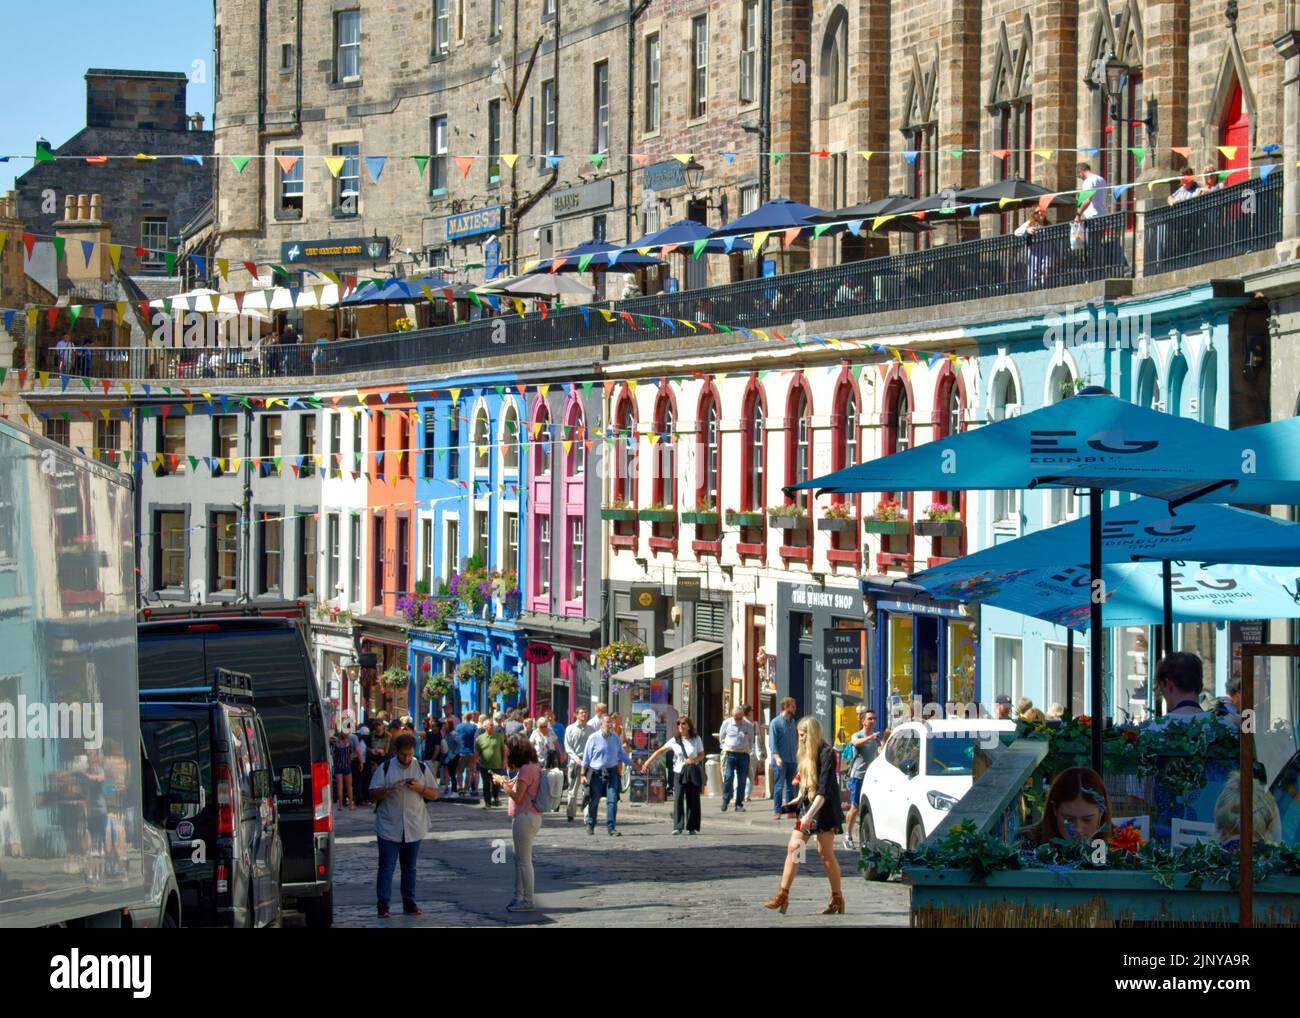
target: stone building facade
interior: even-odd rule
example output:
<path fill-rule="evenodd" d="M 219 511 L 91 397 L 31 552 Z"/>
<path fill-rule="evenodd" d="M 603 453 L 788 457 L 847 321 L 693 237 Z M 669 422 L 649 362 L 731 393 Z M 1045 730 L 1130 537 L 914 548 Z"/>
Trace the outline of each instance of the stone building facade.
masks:
<path fill-rule="evenodd" d="M 180 72 L 92 69 L 86 72 L 87 100 L 86 126 L 61 145 L 51 148 L 57 160 L 36 162 L 17 179 L 18 216 L 31 234 L 51 236 L 65 211 L 66 196 L 94 192 L 102 195 L 104 208 L 113 210 L 111 241 L 125 248 L 120 268 L 133 275 L 164 272 L 167 266 L 161 254 L 137 257 L 136 246 L 151 250 L 174 249 L 181 229 L 211 197 L 212 132 L 203 129 L 203 116 L 186 117 L 187 76 Z M 162 158 L 148 160 L 113 159 L 101 164 L 87 164 L 85 157 L 130 155 L 199 156 L 198 160 Z"/>

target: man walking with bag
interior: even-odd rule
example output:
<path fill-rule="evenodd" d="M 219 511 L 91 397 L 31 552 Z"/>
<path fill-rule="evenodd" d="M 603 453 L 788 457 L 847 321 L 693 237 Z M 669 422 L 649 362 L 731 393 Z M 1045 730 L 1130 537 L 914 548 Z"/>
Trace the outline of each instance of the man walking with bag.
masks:
<path fill-rule="evenodd" d="M 785 804 L 793 798 L 792 780 L 795 774 L 798 743 L 795 715 L 797 704 L 793 697 L 786 696 L 780 703 L 781 713 L 774 719 L 769 727 L 768 740 L 769 752 L 773 765 L 773 787 L 772 791 L 774 818 L 781 821 Z"/>
<path fill-rule="evenodd" d="M 588 710 L 584 707 L 579 707 L 575 713 L 575 721 L 565 728 L 563 740 L 567 761 L 569 786 L 566 819 L 572 823 L 579 808 L 583 808 L 588 804 L 581 800 L 585 786 L 581 780 L 585 747 L 594 732 L 588 725 Z"/>
<path fill-rule="evenodd" d="M 737 813 L 745 811 L 744 803 L 749 773 L 749 764 L 754 728 L 753 724 L 745 718 L 746 707 L 738 703 L 733 709 L 731 716 L 722 723 L 718 735 L 724 758 L 724 777 L 723 796 L 721 809 L 725 813 L 733 795 L 733 781 Z"/>
<path fill-rule="evenodd" d="M 584 748 L 581 781 L 589 785 L 590 795 L 586 822 L 588 835 L 594 834 L 598 804 L 603 795 L 607 801 L 606 824 L 609 837 L 618 837 L 622 835 L 616 828 L 617 806 L 620 789 L 619 765 L 632 762 L 620 736 L 614 732 L 610 715 L 604 715 L 601 719 L 600 731 L 591 735 Z"/>
<path fill-rule="evenodd" d="M 374 826 L 379 848 L 379 861 L 376 885 L 378 917 L 388 918 L 393 873 L 400 859 L 402 873 L 400 886 L 404 913 L 408 915 L 423 914 L 415 900 L 417 862 L 421 843 L 428 830 L 428 814 L 424 802 L 438 800 L 436 777 L 423 763 L 415 760 L 416 739 L 412 735 L 402 734 L 393 741 L 394 755 L 375 768 L 369 795 L 377 803 Z"/>

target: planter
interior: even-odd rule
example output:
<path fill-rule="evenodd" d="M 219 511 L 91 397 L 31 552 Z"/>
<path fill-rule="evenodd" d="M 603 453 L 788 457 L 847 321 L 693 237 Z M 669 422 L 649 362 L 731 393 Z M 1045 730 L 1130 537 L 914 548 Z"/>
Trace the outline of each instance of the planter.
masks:
<path fill-rule="evenodd" d="M 941 537 L 960 537 L 964 530 L 964 524 L 959 520 L 919 520 L 914 523 L 915 533 L 920 536 Z"/>
<path fill-rule="evenodd" d="M 601 520 L 619 522 L 636 522 L 638 515 L 638 511 L 633 508 L 601 508 Z"/>
<path fill-rule="evenodd" d="M 807 517 L 785 516 L 769 516 L 770 525 L 775 529 L 787 531 L 796 531 L 805 530 L 810 528 L 810 521 Z"/>
<path fill-rule="evenodd" d="M 685 523 L 703 526 L 718 526 L 720 522 L 721 516 L 717 511 L 684 511 L 681 515 L 681 520 Z"/>
<path fill-rule="evenodd" d="M 817 521 L 817 529 L 820 531 L 843 532 L 851 532 L 855 529 L 857 525 L 856 521 L 852 519 L 828 518 L 822 518 Z"/>
<path fill-rule="evenodd" d="M 640 521 L 654 523 L 675 523 L 677 519 L 677 514 L 676 510 L 670 509 L 644 509 L 638 511 L 638 517 Z"/>
<path fill-rule="evenodd" d="M 729 510 L 726 514 L 726 521 L 728 525 L 737 526 L 763 526 L 766 520 L 765 514 L 760 511 L 739 511 Z"/>
<path fill-rule="evenodd" d="M 910 533 L 912 524 L 909 520 L 878 520 L 869 518 L 864 521 L 866 533 L 894 536 L 905 536 Z"/>

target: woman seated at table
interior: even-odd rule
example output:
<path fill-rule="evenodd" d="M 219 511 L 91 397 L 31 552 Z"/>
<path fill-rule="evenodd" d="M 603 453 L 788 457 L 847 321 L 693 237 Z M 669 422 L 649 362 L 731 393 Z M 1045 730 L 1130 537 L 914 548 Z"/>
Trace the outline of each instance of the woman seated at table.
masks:
<path fill-rule="evenodd" d="M 1233 772 L 1229 776 L 1216 802 L 1214 812 L 1215 838 L 1225 850 L 1239 849 L 1241 840 L 1240 819 L 1240 772 Z M 1252 802 L 1252 842 L 1279 842 L 1281 838 L 1281 820 L 1277 803 L 1263 783 L 1257 779 L 1253 781 Z"/>
<path fill-rule="evenodd" d="M 1108 827 L 1112 815 L 1106 788 L 1100 775 L 1088 768 L 1077 767 L 1064 770 L 1054 780 L 1048 793 L 1042 819 L 1036 824 L 1026 826 L 1020 830 L 1019 837 L 1024 847 L 1032 849 L 1059 839 L 1090 842 Z"/>

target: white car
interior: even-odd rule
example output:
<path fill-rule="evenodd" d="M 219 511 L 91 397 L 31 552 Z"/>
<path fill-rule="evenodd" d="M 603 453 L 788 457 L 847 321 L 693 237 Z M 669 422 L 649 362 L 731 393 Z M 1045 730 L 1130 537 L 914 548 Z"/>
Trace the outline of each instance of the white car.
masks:
<path fill-rule="evenodd" d="M 876 847 L 882 842 L 912 850 L 928 837 L 973 784 L 973 767 L 977 748 L 992 750 L 1001 745 L 1003 733 L 1015 732 L 1015 722 L 986 719 L 937 719 L 926 721 L 906 721 L 894 727 L 888 742 L 865 772 L 860 798 L 857 836 L 862 847 Z"/>

